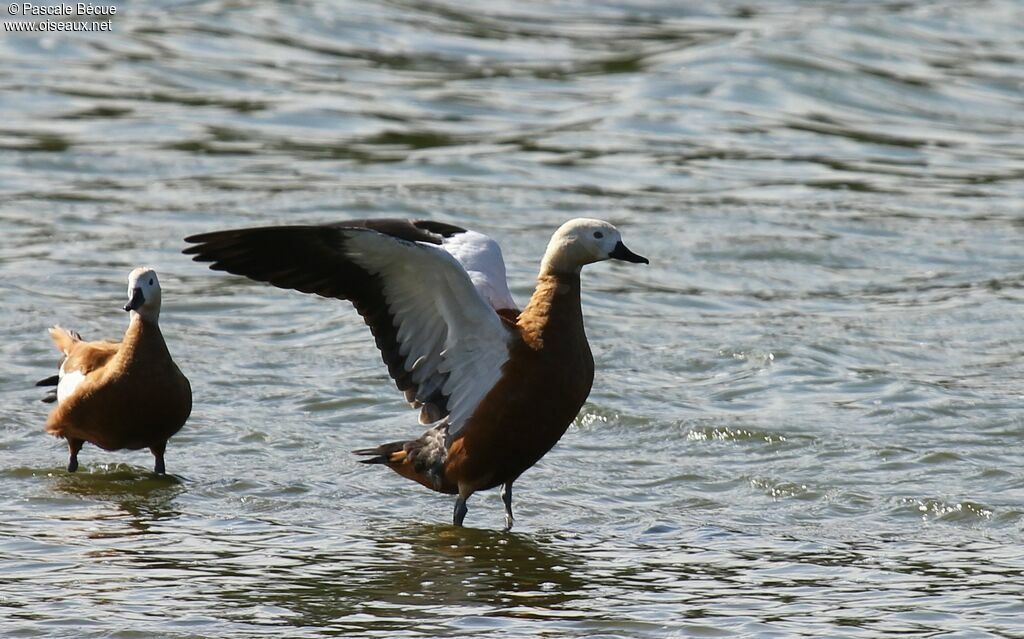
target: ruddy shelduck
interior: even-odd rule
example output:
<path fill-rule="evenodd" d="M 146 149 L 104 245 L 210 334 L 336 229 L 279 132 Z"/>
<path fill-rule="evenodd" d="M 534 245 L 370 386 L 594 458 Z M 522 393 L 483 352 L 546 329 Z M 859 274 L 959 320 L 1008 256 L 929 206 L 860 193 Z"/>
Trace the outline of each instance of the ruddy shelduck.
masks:
<path fill-rule="evenodd" d="M 155 458 L 155 473 L 165 474 L 164 455 L 168 439 L 181 429 L 191 412 L 192 394 L 189 382 L 172 359 L 158 324 L 161 302 L 161 288 L 156 274 L 151 268 L 139 267 L 130 272 L 128 280 L 128 302 L 122 308 L 131 315 L 128 328 L 121 342 L 85 342 L 77 333 L 55 326 L 48 331 L 55 344 L 64 356 L 58 376 L 40 381 L 39 385 L 56 384 L 56 407 L 50 414 L 45 427 L 47 432 L 67 440 L 70 454 L 67 470 L 73 473 L 78 467 L 78 453 L 86 441 L 108 451 L 149 448 Z"/>
<path fill-rule="evenodd" d="M 218 269 L 282 287 L 351 301 L 371 330 L 391 376 L 412 406 L 420 409 L 420 422 L 432 426 L 419 438 L 356 451 L 368 464 L 382 464 L 432 490 L 457 495 L 452 522 L 461 527 L 467 511 L 466 500 L 475 492 L 501 486 L 508 530 L 513 525 L 512 484 L 557 443 L 579 412 L 590 392 L 595 367 L 584 330 L 580 293 L 581 267 L 609 259 L 649 263 L 624 245 L 617 229 L 606 221 L 576 218 L 562 225 L 552 237 L 542 261 L 536 291 L 520 313 L 508 289 L 500 246 L 487 236 L 452 225 L 430 221 L 385 219 L 354 221 L 318 226 L 284 226 L 228 230 L 191 236 L 185 253 Z"/>

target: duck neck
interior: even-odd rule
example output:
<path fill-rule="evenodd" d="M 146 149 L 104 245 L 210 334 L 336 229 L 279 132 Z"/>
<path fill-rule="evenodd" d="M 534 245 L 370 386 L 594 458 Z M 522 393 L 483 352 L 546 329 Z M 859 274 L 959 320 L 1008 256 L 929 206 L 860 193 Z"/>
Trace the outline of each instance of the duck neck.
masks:
<path fill-rule="evenodd" d="M 524 340 L 532 349 L 539 350 L 553 344 L 545 344 L 545 335 L 552 332 L 556 334 L 569 336 L 578 335 L 584 336 L 580 291 L 580 271 L 568 272 L 542 269 L 535 291 L 526 307 L 520 315 L 518 323 L 521 328 Z"/>
<path fill-rule="evenodd" d="M 122 345 L 121 352 L 125 357 L 132 358 L 136 357 L 143 352 L 149 352 L 154 345 L 159 349 L 166 350 L 158 322 L 153 318 L 131 311 L 130 320 Z"/>
<path fill-rule="evenodd" d="M 579 259 L 578 250 L 564 237 L 557 233 L 551 238 L 541 262 L 540 277 L 561 274 L 575 274 L 578 278 L 584 262 Z"/>

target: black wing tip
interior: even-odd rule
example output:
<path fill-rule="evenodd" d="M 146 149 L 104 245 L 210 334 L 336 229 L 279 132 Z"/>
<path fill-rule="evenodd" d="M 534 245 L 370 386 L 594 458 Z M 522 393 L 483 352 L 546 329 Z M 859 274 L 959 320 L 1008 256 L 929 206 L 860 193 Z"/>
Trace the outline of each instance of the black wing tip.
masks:
<path fill-rule="evenodd" d="M 196 234 L 185 237 L 183 241 L 189 244 L 181 252 L 186 255 L 193 255 L 193 261 L 210 261 L 213 259 L 203 254 L 209 249 L 211 241 L 215 241 L 218 235 L 225 233 L 222 231 L 215 232 Z"/>
<path fill-rule="evenodd" d="M 252 227 L 225 229 L 194 234 L 184 237 L 183 241 L 187 243 L 197 245 L 188 247 L 183 252 L 194 252 L 202 247 L 202 245 L 238 239 L 247 236 L 266 233 L 276 233 L 285 230 L 292 230 L 306 228 L 318 228 L 315 226 L 278 225 L 274 226 Z"/>
<path fill-rule="evenodd" d="M 467 229 L 445 222 L 402 218 L 372 218 L 370 219 L 357 219 L 325 224 L 303 225 L 282 225 L 231 229 L 194 234 L 184 238 L 184 242 L 195 245 L 182 250 L 186 254 L 196 254 L 203 250 L 203 246 L 212 243 L 238 239 L 247 235 L 278 232 L 301 229 L 309 230 L 314 229 L 342 231 L 373 231 L 399 239 L 410 241 L 426 241 L 439 244 L 438 237 L 447 239 L 459 234 L 467 232 Z"/>
<path fill-rule="evenodd" d="M 226 238 L 237 234 L 241 231 L 251 231 L 256 229 L 230 229 L 193 234 L 184 238 L 184 242 L 191 244 L 200 245 Z M 199 248 L 196 246 L 190 246 L 187 250 Z"/>
<path fill-rule="evenodd" d="M 59 382 L 59 375 L 53 375 L 51 376 L 40 380 L 35 383 L 36 387 L 56 387 Z M 40 399 L 41 402 L 46 403 L 53 403 L 57 401 L 57 392 L 56 388 L 52 388 L 46 395 Z"/>

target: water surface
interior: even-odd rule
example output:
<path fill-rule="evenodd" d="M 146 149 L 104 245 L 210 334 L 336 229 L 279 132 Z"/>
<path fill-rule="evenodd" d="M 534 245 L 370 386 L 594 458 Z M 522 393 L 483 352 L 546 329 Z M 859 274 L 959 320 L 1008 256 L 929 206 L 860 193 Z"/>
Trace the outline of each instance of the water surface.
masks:
<path fill-rule="evenodd" d="M 1024 392 L 1024 36 L 1024 12 L 1016 1 L 803 3 L 553 2 L 121 3 L 110 34 L 8 35 L 0 40 L 0 395 L 0 617 L 10 637 L 546 636 L 553 637 L 1023 636 Z M 503 510 L 496 491 L 473 497 L 465 530 L 449 527 L 451 500 L 357 461 L 348 450 L 416 435 L 421 429 L 393 389 L 365 328 L 348 306 L 211 272 L 180 254 L 186 234 L 236 226 L 394 216 L 440 219 L 489 233 L 503 245 L 514 296 L 525 304 L 548 235 L 563 220 L 582 215 L 609 219 L 651 266 L 599 264 L 584 272 L 584 313 L 599 372 L 589 401 L 560 444 L 517 483 L 517 529 L 502 534 Z M 157 267 L 165 290 L 162 323 L 170 348 L 196 390 L 193 417 L 167 450 L 168 477 L 154 477 L 149 454 L 83 449 L 79 474 L 65 473 L 66 448 L 42 432 L 47 408 L 33 382 L 52 373 L 56 360 L 44 328 L 58 321 L 90 338 L 116 338 L 124 328 L 124 277 L 138 263 Z"/>

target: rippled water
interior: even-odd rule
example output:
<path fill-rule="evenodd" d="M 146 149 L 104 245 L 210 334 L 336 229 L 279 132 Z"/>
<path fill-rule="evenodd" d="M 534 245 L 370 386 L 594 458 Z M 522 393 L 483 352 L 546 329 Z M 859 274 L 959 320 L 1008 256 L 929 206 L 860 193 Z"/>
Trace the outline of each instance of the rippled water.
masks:
<path fill-rule="evenodd" d="M 111 33 L 0 37 L 0 488 L 0 618 L 9 637 L 512 636 L 586 637 L 885 636 L 1024 636 L 1024 469 L 1024 9 L 1019 2 L 605 2 L 272 3 L 268 2 L 121 3 Z M 497 493 L 474 496 L 465 530 L 448 527 L 452 502 L 381 470 L 358 465 L 349 450 L 420 433 L 383 371 L 366 329 L 346 306 L 214 273 L 180 255 L 184 235 L 234 226 L 395 215 L 441 219 L 488 232 L 503 244 L 516 299 L 526 301 L 547 236 L 562 220 L 581 215 L 608 218 L 651 266 L 600 264 L 585 272 L 585 313 L 599 371 L 590 401 L 558 447 L 517 483 L 518 528 L 505 535 Z M 150 455 L 83 450 L 81 472 L 68 475 L 64 445 L 41 432 L 47 409 L 32 384 L 56 365 L 44 328 L 57 321 L 93 338 L 116 338 L 123 328 L 124 277 L 140 262 L 157 267 L 165 289 L 163 324 L 172 351 L 196 389 L 193 417 L 168 448 L 169 477 L 152 477 Z"/>

